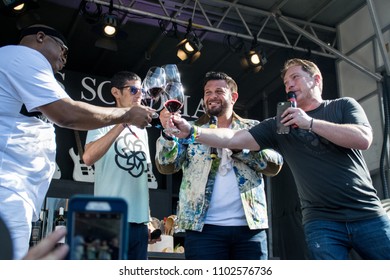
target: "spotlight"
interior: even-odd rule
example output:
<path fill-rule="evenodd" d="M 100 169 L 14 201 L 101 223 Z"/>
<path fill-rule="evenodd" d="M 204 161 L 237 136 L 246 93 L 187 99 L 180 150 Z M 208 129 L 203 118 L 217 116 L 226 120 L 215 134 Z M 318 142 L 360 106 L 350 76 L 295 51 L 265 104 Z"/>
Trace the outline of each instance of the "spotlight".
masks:
<path fill-rule="evenodd" d="M 246 68 L 250 68 L 255 72 L 259 72 L 267 62 L 267 59 L 265 53 L 262 49 L 260 49 L 257 42 L 257 38 L 254 38 L 249 52 L 245 53 L 245 54 L 242 58 L 241 62 L 243 67 Z"/>
<path fill-rule="evenodd" d="M 111 14 L 107 14 L 106 16 L 105 14 L 103 30 L 105 36 L 106 35 L 108 37 L 114 37 L 117 31 L 117 19 L 116 15 Z"/>
<path fill-rule="evenodd" d="M 25 2 L 28 2 L 25 0 L 1 0 L 0 3 L 0 8 L 4 8 L 10 10 L 14 10 L 12 11 L 18 12 L 22 11 L 25 7 Z"/>
<path fill-rule="evenodd" d="M 260 51 L 254 50 L 256 49 L 251 49 L 244 57 L 242 60 L 242 64 L 245 68 L 249 68 L 253 69 L 254 72 L 259 72 L 267 62 L 267 59 L 264 52 L 260 50 Z"/>
<path fill-rule="evenodd" d="M 14 7 L 13 6 L 13 10 L 16 12 L 20 12 L 23 11 L 25 7 L 25 3 L 22 3 Z"/>
<path fill-rule="evenodd" d="M 0 12 L 8 16 L 18 16 L 33 9 L 35 9 L 39 7 L 37 0 L 0 0 Z"/>
<path fill-rule="evenodd" d="M 117 16 L 112 14 L 105 15 L 103 24 L 94 25 L 92 30 L 100 36 L 95 43 L 95 46 L 101 48 L 112 51 L 118 51 L 118 42 L 121 40 L 125 40 L 129 35 L 117 25 Z"/>
<path fill-rule="evenodd" d="M 18 30 L 22 30 L 24 28 L 28 26 L 40 22 L 40 16 L 35 11 L 40 7 L 37 0 L 0 0 L 0 13 L 8 17 L 16 18 L 16 26 Z"/>
<path fill-rule="evenodd" d="M 189 58 L 191 58 L 191 62 L 193 62 L 200 57 L 201 53 L 200 50 L 201 50 L 203 46 L 200 40 L 196 35 L 194 32 L 190 32 L 186 34 L 185 39 L 182 40 L 177 46 L 178 50 L 177 51 L 177 55 L 179 59 L 183 61 Z"/>
<path fill-rule="evenodd" d="M 247 55 L 247 58 L 250 66 L 256 67 L 260 65 L 261 63 L 261 57 L 260 53 L 256 52 L 255 50 L 251 50 Z"/>

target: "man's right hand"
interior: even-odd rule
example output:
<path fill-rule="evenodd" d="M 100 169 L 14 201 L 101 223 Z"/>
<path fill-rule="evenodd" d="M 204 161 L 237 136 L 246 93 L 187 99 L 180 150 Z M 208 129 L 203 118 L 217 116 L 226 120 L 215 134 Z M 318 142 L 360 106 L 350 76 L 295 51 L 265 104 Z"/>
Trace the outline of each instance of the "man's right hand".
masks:
<path fill-rule="evenodd" d="M 191 126 L 184 118 L 183 119 L 179 113 L 173 114 L 172 114 L 167 110 L 165 108 L 159 113 L 161 123 L 164 128 L 171 127 L 175 127 L 179 129 L 181 133 L 179 133 L 172 135 L 179 138 L 185 138 L 189 135 L 191 127 Z"/>
<path fill-rule="evenodd" d="M 179 138 L 186 138 L 190 136 L 191 125 L 183 118 L 180 117 L 182 116 L 177 115 L 173 115 L 170 120 L 174 126 L 178 128 L 181 131 L 173 136 L 175 136 Z"/>
<path fill-rule="evenodd" d="M 151 122 L 152 118 L 153 115 L 157 112 L 152 108 L 140 105 L 134 105 L 128 110 L 124 116 L 124 119 L 123 123 L 128 123 L 136 126 L 140 128 L 144 128 Z"/>

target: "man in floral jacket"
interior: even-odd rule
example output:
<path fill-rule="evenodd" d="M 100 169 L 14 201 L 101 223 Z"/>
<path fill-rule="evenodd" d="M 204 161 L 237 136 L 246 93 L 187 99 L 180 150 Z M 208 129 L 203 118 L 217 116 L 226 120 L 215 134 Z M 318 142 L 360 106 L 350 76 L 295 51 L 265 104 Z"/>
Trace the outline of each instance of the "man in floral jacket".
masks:
<path fill-rule="evenodd" d="M 217 158 L 213 159 L 210 152 L 212 148 L 196 142 L 195 138 L 185 139 L 179 139 L 163 134 L 157 141 L 156 164 L 159 171 L 164 174 L 172 174 L 182 169 L 183 175 L 179 196 L 178 219 L 178 227 L 186 230 L 185 245 L 185 253 L 186 259 L 268 259 L 266 230 L 268 226 L 266 199 L 264 188 L 263 174 L 270 176 L 278 175 L 283 163 L 283 158 L 273 150 L 264 150 L 256 152 L 242 151 L 233 151 L 226 149 L 217 149 Z M 207 113 L 194 122 L 198 126 L 209 127 L 209 119 L 217 116 L 218 126 L 240 130 L 249 129 L 259 123 L 257 120 L 244 119 L 234 113 L 233 107 L 238 98 L 237 85 L 233 79 L 223 72 L 210 72 L 205 75 L 204 88 L 204 106 Z M 160 114 L 161 124 L 169 126 L 170 113 L 164 109 Z"/>

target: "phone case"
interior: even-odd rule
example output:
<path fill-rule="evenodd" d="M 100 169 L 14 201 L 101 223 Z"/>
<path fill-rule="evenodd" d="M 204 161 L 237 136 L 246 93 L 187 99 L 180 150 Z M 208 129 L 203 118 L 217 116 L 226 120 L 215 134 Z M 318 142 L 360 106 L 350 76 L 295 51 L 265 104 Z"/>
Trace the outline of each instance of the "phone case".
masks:
<path fill-rule="evenodd" d="M 127 259 L 127 255 L 128 239 L 127 204 L 125 200 L 121 198 L 111 197 L 103 197 L 87 195 L 76 195 L 69 200 L 67 216 L 67 242 L 70 248 L 68 256 L 68 259 L 115 259 L 122 260 Z M 91 252 L 87 249 L 92 246 L 100 248 L 100 254 Z"/>
<path fill-rule="evenodd" d="M 276 117 L 277 133 L 280 134 L 288 134 L 290 131 L 290 126 L 285 126 L 280 122 L 282 118 L 281 117 L 282 113 L 289 107 L 291 107 L 291 103 L 290 101 L 286 101 L 284 102 L 279 102 L 277 105 L 277 113 Z"/>

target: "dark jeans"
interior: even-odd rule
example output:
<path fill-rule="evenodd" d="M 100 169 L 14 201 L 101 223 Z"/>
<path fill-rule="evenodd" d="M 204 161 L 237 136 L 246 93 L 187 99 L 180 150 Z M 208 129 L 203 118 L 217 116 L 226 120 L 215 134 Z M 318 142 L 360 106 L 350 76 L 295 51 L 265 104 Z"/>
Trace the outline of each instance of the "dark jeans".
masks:
<path fill-rule="evenodd" d="M 147 225 L 143 224 L 129 223 L 128 226 L 128 260 L 145 260 L 147 259 L 148 237 L 148 229 Z"/>
<path fill-rule="evenodd" d="M 309 222 L 304 225 L 304 230 L 311 259 L 333 259 L 338 260 L 347 259 L 352 248 L 358 253 L 361 258 L 370 260 L 379 259 L 390 260 L 390 220 L 387 215 L 376 218 L 351 222 L 338 222 L 321 220 L 317 220 Z"/>
<path fill-rule="evenodd" d="M 224 226 L 204 225 L 202 232 L 200 232 L 187 230 L 185 240 L 185 255 L 186 259 L 195 260 L 226 260 L 230 259 L 245 260 L 264 260 L 268 258 L 267 245 L 267 236 L 265 230 L 250 230 L 248 226 Z"/>

